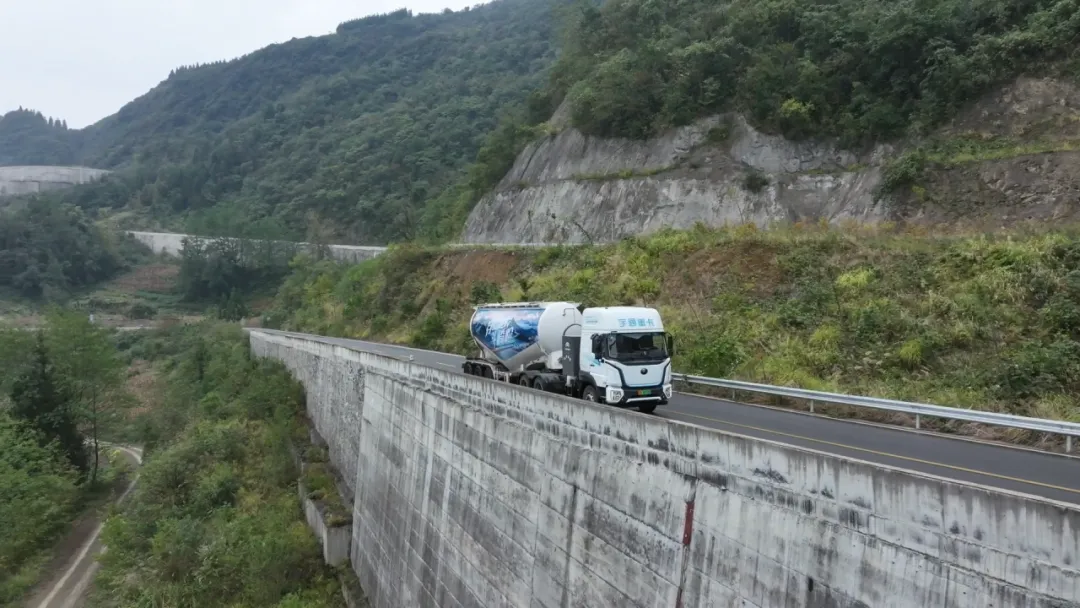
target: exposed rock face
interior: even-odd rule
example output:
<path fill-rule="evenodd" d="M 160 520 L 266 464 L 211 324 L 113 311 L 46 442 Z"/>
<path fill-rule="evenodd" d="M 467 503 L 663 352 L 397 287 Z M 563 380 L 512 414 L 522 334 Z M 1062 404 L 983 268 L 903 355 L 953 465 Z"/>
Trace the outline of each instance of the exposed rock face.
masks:
<path fill-rule="evenodd" d="M 499 185 L 479 202 L 468 219 L 461 240 L 468 243 L 512 243 L 609 241 L 666 228 L 687 229 L 700 222 L 708 226 L 749 223 L 765 226 L 779 222 L 814 221 L 871 223 L 886 220 L 952 224 L 986 228 L 1028 220 L 1080 219 L 1080 151 L 1080 119 L 1080 90 L 1068 83 L 1046 79 L 1022 78 L 979 101 L 936 134 L 935 141 L 964 141 L 975 150 L 937 158 L 917 185 L 883 198 L 879 195 L 885 166 L 899 151 L 886 144 L 861 152 L 843 150 L 827 142 L 795 142 L 757 131 L 739 116 L 713 116 L 647 141 L 590 137 L 570 128 L 528 146 Z M 566 124 L 566 106 L 557 111 L 551 125 Z"/>
<path fill-rule="evenodd" d="M 828 145 L 791 141 L 759 132 L 738 117 L 714 116 L 648 141 L 595 138 L 571 129 L 529 145 L 497 188 L 479 203 L 468 219 L 463 241 L 476 243 L 608 241 L 669 227 L 684 229 L 701 222 L 711 226 L 752 222 L 762 226 L 781 221 L 853 219 L 870 222 L 881 218 L 885 210 L 874 199 L 873 193 L 880 180 L 880 168 L 864 165 L 881 156 L 880 151 L 862 156 Z M 730 135 L 717 142 L 725 131 Z"/>

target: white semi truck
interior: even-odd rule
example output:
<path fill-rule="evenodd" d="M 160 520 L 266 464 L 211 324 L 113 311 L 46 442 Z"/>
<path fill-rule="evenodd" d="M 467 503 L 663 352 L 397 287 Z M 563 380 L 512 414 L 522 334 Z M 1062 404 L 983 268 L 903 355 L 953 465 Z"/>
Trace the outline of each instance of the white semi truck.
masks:
<path fill-rule="evenodd" d="M 621 407 L 637 407 L 648 414 L 668 402 L 672 394 L 671 359 L 673 340 L 664 330 L 661 317 L 655 309 L 642 307 L 607 307 L 581 308 L 580 304 L 567 302 L 528 302 L 479 305 L 470 320 L 471 335 L 479 350 L 478 356 L 466 358 L 463 369 L 466 374 L 480 376 Z"/>

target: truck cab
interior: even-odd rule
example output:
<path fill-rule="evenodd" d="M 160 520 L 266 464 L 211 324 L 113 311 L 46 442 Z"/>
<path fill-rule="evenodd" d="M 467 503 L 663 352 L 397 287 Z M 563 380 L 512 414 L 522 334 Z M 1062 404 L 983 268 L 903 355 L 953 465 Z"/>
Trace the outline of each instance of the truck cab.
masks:
<path fill-rule="evenodd" d="M 627 407 L 639 407 L 644 412 L 652 412 L 656 406 L 666 404 L 672 395 L 671 351 L 673 346 L 672 338 L 665 332 L 660 314 L 654 308 L 636 307 L 596 307 L 585 309 L 582 313 L 579 370 L 585 385 L 582 390 L 582 397 L 589 400 Z"/>

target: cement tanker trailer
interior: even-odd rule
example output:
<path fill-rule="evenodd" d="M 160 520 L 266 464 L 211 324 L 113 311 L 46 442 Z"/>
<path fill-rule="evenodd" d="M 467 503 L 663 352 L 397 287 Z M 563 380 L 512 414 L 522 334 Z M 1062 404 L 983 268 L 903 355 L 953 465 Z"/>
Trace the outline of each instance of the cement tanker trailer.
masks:
<path fill-rule="evenodd" d="M 621 407 L 636 407 L 647 413 L 668 402 L 672 394 L 671 359 L 673 340 L 664 330 L 661 317 L 655 309 L 640 307 L 613 307 L 581 308 L 579 304 L 566 302 L 532 302 L 477 305 L 470 322 L 471 335 L 479 350 L 478 356 L 468 357 L 462 367 L 465 373 Z"/>

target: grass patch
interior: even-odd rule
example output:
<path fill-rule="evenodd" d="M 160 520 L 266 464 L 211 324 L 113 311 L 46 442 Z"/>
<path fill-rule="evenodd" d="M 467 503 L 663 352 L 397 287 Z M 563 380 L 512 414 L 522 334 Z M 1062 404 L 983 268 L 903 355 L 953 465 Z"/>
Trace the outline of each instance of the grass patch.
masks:
<path fill-rule="evenodd" d="M 326 510 L 326 520 L 328 528 L 351 524 L 352 520 L 352 512 L 344 503 L 336 486 L 330 464 L 326 462 L 314 462 L 305 464 L 301 481 L 306 492 L 306 497 L 323 505 Z"/>
<path fill-rule="evenodd" d="M 574 181 L 608 181 L 648 177 L 674 170 L 677 167 L 674 165 L 665 166 L 643 169 L 628 168 L 616 172 L 602 173 L 581 173 L 572 175 L 570 179 Z"/>
<path fill-rule="evenodd" d="M 925 190 L 919 185 L 924 180 L 926 170 L 933 167 L 948 169 L 974 163 L 1009 159 L 1031 155 L 1072 151 L 1080 149 L 1080 140 L 1069 139 L 1024 141 L 1008 137 L 994 137 L 975 134 L 967 134 L 961 136 L 932 140 L 893 159 L 884 166 L 882 192 L 891 193 L 910 187 L 920 199 L 925 198 Z"/>

